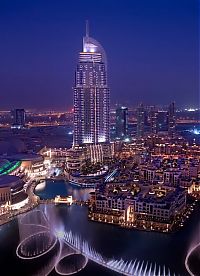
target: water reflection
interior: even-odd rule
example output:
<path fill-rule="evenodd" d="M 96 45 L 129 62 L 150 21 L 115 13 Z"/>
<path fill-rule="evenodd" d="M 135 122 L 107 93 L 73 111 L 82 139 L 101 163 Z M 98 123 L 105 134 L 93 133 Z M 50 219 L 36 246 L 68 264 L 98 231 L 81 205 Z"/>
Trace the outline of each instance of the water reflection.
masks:
<path fill-rule="evenodd" d="M 154 232 L 148 232 L 124 229 L 111 225 L 94 222 L 88 220 L 86 207 L 77 205 L 67 206 L 63 204 L 56 206 L 52 204 L 47 205 L 43 204 L 37 208 L 44 212 L 48 218 L 48 213 L 56 212 L 53 216 L 56 220 L 56 225 L 62 224 L 65 231 L 69 231 L 80 236 L 90 244 L 99 253 L 107 258 L 123 259 L 128 261 L 136 258 L 142 260 L 159 264 L 161 266 L 165 265 L 177 274 L 181 276 L 185 276 L 189 275 L 185 268 L 184 261 L 187 255 L 192 240 L 194 240 L 194 236 L 199 234 L 199 229 L 198 222 L 200 218 L 199 206 L 198 205 L 185 225 L 179 232 L 171 234 L 158 233 Z M 16 255 L 16 249 L 19 243 L 20 238 L 17 220 L 13 220 L 12 222 L 0 227 L 0 253 L 1 275 L 16 275 L 29 276 L 28 270 L 33 270 L 31 262 L 29 267 L 25 266 Z M 67 195 L 71 194 L 78 199 L 89 196 L 89 192 L 93 189 L 86 189 L 82 190 L 71 186 L 64 182 L 53 182 L 46 185 L 45 189 L 38 192 L 43 196 L 47 198 L 55 197 L 56 194 Z M 83 270 L 79 272 L 80 276 L 96 275 L 94 276 L 120 275 L 89 261 L 88 265 Z M 52 276 L 59 276 L 54 269 L 50 274 Z M 12 265 L 8 266 L 6 264 L 8 259 Z M 54 221 L 54 218 L 49 221 Z M 59 271 L 62 268 L 58 267 Z"/>
<path fill-rule="evenodd" d="M 88 200 L 90 197 L 90 192 L 94 191 L 94 189 L 92 188 L 86 188 L 82 189 L 78 187 L 72 185 L 64 181 L 59 181 L 47 181 L 43 183 L 39 184 L 39 185 L 35 190 L 36 194 L 42 199 L 48 199 L 55 198 L 56 195 L 67 196 L 72 195 L 73 199 L 77 200 L 84 201 Z"/>

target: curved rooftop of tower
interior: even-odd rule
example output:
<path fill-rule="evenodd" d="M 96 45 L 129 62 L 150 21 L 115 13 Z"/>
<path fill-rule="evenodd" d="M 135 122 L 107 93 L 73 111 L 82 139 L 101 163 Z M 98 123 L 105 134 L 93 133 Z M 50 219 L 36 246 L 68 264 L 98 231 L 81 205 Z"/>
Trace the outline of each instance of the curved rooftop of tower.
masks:
<path fill-rule="evenodd" d="M 83 38 L 83 48 L 82 53 L 89 54 L 92 56 L 94 56 L 98 54 L 101 54 L 101 62 L 104 62 L 106 66 L 107 62 L 107 60 L 105 51 L 101 44 L 96 40 L 93 38 L 89 36 L 89 31 L 88 22 L 86 22 L 86 34 Z M 96 60 L 98 60 L 97 58 Z"/>

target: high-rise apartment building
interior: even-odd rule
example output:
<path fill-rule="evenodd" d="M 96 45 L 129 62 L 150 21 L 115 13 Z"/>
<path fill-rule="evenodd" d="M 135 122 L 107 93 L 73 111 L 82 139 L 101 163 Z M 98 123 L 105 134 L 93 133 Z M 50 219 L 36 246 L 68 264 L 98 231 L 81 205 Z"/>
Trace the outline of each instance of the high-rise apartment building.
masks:
<path fill-rule="evenodd" d="M 138 106 L 137 111 L 137 138 L 141 138 L 144 137 L 144 128 L 145 116 L 145 112 L 143 104 L 142 103 Z"/>
<path fill-rule="evenodd" d="M 122 140 L 126 138 L 128 133 L 128 109 L 129 108 L 121 106 L 123 107 L 118 107 L 116 110 L 116 138 Z"/>
<path fill-rule="evenodd" d="M 89 36 L 88 28 L 86 25 L 86 35 L 83 39 L 83 48 L 79 55 L 79 62 L 78 62 L 75 74 L 74 101 L 74 138 L 73 145 L 96 144 L 109 142 L 110 138 L 110 125 L 109 120 L 110 100 L 109 89 L 107 83 L 107 61 L 105 51 L 99 42 Z"/>
<path fill-rule="evenodd" d="M 175 108 L 175 103 L 173 102 L 169 105 L 168 112 L 168 133 L 170 137 L 174 137 L 176 130 L 176 123 Z"/>

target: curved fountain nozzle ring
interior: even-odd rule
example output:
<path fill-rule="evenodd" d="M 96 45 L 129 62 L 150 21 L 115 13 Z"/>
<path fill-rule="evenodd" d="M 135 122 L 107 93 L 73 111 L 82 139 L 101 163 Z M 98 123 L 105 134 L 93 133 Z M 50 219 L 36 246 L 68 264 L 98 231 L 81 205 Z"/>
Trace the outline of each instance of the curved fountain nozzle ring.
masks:
<path fill-rule="evenodd" d="M 84 269 L 88 262 L 88 258 L 81 254 L 77 252 L 69 254 L 68 254 L 62 257 L 57 263 L 55 267 L 55 270 L 58 274 L 63 275 L 71 275 L 77 273 L 83 269 Z"/>
<path fill-rule="evenodd" d="M 57 237 L 53 236 L 52 235 L 50 231 L 40 231 L 42 232 L 35 233 L 29 236 L 19 243 L 19 244 L 16 250 L 16 254 L 19 258 L 24 259 L 33 259 L 38 258 L 46 254 L 51 250 L 53 249 L 56 244 L 58 240 Z"/>
<path fill-rule="evenodd" d="M 19 243 L 16 249 L 16 254 L 22 261 L 26 266 L 28 271 L 26 275 L 39 275 L 44 276 L 48 275 L 52 271 L 56 264 L 60 255 L 61 245 L 60 241 L 54 230 L 49 222 L 52 221 L 46 217 L 45 213 L 39 210 L 34 210 L 24 215 L 18 217 L 19 237 Z M 33 265 L 29 268 L 28 264 L 30 263 L 29 259 Z"/>
<path fill-rule="evenodd" d="M 196 276 L 191 270 L 189 266 L 189 263 L 188 262 L 191 255 L 199 246 L 200 248 L 200 242 L 198 243 L 190 249 L 185 259 L 185 266 L 188 272 L 191 276 Z"/>

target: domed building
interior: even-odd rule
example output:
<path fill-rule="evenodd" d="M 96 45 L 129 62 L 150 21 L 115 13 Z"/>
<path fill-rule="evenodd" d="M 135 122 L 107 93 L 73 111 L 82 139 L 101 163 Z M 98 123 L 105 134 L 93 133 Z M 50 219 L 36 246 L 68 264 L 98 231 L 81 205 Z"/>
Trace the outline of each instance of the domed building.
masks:
<path fill-rule="evenodd" d="M 31 177 L 45 177 L 46 173 L 46 169 L 44 165 L 44 160 L 42 156 L 43 155 L 28 152 L 24 142 L 18 139 L 11 139 L 8 141 L 0 141 L 0 175 L 12 174 L 16 175 L 20 175 L 24 174 Z"/>
<path fill-rule="evenodd" d="M 14 161 L 16 160 L 10 161 L 6 159 L 0 159 L 0 175 L 3 175 L 15 173 L 20 167 L 21 163 L 20 161 Z"/>
<path fill-rule="evenodd" d="M 46 175 L 47 171 L 44 164 L 44 159 L 42 155 L 33 153 L 23 153 L 19 154 L 16 154 L 8 157 L 9 159 L 10 160 L 21 163 L 20 168 L 21 172 L 23 172 L 28 176 L 36 178 L 44 178 Z"/>
<path fill-rule="evenodd" d="M 0 178 L 0 204 L 1 208 L 0 208 L 3 213 L 4 209 L 5 208 L 18 209 L 22 207 L 26 204 L 28 203 L 28 196 L 25 192 L 23 188 L 24 186 L 24 181 L 18 177 L 13 175 L 1 175 Z"/>

